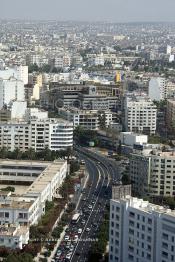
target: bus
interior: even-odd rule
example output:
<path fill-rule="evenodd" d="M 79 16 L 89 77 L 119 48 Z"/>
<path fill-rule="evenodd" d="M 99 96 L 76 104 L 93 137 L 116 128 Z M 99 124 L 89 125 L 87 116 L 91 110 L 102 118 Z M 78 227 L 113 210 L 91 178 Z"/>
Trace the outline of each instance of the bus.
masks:
<path fill-rule="evenodd" d="M 73 224 L 77 224 L 80 218 L 80 213 L 77 213 L 73 215 L 71 222 Z"/>

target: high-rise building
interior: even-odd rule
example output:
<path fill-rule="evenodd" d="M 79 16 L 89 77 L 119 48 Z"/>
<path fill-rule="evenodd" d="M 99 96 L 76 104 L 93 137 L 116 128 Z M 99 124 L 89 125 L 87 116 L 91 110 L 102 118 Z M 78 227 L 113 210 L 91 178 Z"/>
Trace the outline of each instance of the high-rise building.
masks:
<path fill-rule="evenodd" d="M 138 152 L 131 154 L 130 163 L 130 177 L 133 182 L 132 189 L 138 194 L 142 196 L 148 195 L 155 196 L 175 196 L 175 156 L 174 152 L 163 152 L 158 150 L 148 149 L 150 150 L 145 149 L 145 151 Z"/>
<path fill-rule="evenodd" d="M 165 100 L 163 99 L 167 98 L 167 88 L 166 84 L 167 82 L 165 78 L 158 77 L 156 78 L 152 78 L 149 83 L 149 96 L 151 100 L 157 100 L 155 101 Z"/>
<path fill-rule="evenodd" d="M 154 134 L 156 130 L 157 109 L 153 102 L 148 98 L 144 97 L 140 97 L 135 96 L 131 97 L 127 97 L 125 98 L 124 107 L 125 130 L 125 131 L 129 131 L 139 133 L 150 134 Z"/>
<path fill-rule="evenodd" d="M 120 199 L 112 199 L 110 202 L 110 218 L 109 241 L 109 262 L 171 262 L 175 261 L 175 211 L 172 211 L 161 206 L 155 205 L 141 199 L 131 197 L 131 195 Z"/>

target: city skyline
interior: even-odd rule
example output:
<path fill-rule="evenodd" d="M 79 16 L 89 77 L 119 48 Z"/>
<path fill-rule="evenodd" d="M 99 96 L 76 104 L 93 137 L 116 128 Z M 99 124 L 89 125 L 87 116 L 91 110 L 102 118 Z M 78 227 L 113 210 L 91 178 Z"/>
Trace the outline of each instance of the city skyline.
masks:
<path fill-rule="evenodd" d="M 174 18 L 174 14 L 175 2 L 172 0 L 167 1 L 163 0 L 154 0 L 154 3 L 150 0 L 145 1 L 141 0 L 135 0 L 131 1 L 127 0 L 111 0 L 107 1 L 105 0 L 85 1 L 75 0 L 74 2 L 70 2 L 70 0 L 66 0 L 63 2 L 59 0 L 50 0 L 52 1 L 44 0 L 45 1 L 38 0 L 37 2 L 33 0 L 26 2 L 28 1 L 17 0 L 19 1 L 6 0 L 1 3 L 0 17 L 3 19 L 20 19 L 43 20 L 63 20 L 86 21 L 100 21 L 123 22 L 158 22 L 160 21 L 171 22 L 175 21 Z"/>

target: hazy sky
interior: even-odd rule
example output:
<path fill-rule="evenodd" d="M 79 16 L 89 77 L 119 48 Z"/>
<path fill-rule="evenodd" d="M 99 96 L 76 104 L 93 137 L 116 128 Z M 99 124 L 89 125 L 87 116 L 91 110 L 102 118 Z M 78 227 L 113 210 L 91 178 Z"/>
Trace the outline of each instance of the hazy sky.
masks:
<path fill-rule="evenodd" d="M 95 21 L 104 20 L 120 22 L 139 21 L 175 21 L 175 0 L 0 0 L 0 18 L 17 18 L 21 19 L 25 18 L 30 19 L 70 20 L 78 20 Z"/>

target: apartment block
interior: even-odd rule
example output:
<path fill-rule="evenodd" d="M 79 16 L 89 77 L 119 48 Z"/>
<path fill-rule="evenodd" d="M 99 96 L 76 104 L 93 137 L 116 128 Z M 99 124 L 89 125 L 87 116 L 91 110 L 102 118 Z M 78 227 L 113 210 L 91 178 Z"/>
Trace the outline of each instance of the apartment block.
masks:
<path fill-rule="evenodd" d="M 10 121 L 6 123 L 0 123 L 0 148 L 4 147 L 11 151 L 13 151 L 18 148 L 22 151 L 25 151 L 32 147 L 36 151 L 44 150 L 47 146 L 51 150 L 57 151 L 60 150 L 64 150 L 68 148 L 73 146 L 73 123 L 63 120 L 64 119 L 45 118 L 42 119 L 32 118 L 32 112 L 27 115 L 31 120 L 30 122 L 22 122 Z M 38 115 L 41 116 L 42 112 L 38 112 Z M 45 112 L 43 112 L 44 117 L 45 117 Z"/>
<path fill-rule="evenodd" d="M 126 97 L 124 103 L 124 117 L 125 131 L 129 131 L 139 133 L 150 134 L 154 134 L 156 130 L 157 109 L 153 102 L 148 98 L 144 97 L 133 96 L 131 97 Z"/>
<path fill-rule="evenodd" d="M 125 197 L 117 200 L 113 199 L 110 202 L 110 218 L 109 241 L 109 262 L 120 262 L 124 261 L 131 262 L 175 262 L 175 211 L 159 206 L 152 204 L 147 201 L 129 196 Z"/>
<path fill-rule="evenodd" d="M 77 126 L 81 126 L 86 129 L 94 130 L 98 130 L 100 126 L 100 117 L 105 116 L 105 124 L 107 127 L 111 124 L 112 124 L 115 118 L 115 113 L 112 112 L 108 110 L 107 112 L 107 110 L 103 112 L 96 110 L 81 110 L 74 107 L 75 108 L 70 108 L 68 109 L 64 108 L 58 109 L 59 116 L 71 122 L 73 122 L 73 126 L 75 127 Z"/>
<path fill-rule="evenodd" d="M 165 78 L 158 77 L 156 78 L 151 78 L 150 82 L 149 83 L 149 93 L 148 91 L 150 99 L 153 100 L 158 101 L 163 100 L 167 98 L 167 82 Z"/>
<path fill-rule="evenodd" d="M 142 196 L 144 195 L 163 196 L 175 196 L 175 152 L 164 152 L 156 150 L 151 150 L 145 151 L 147 150 L 141 152 L 136 152 L 131 154 L 130 165 L 130 177 L 133 183 L 132 187 L 135 192 Z"/>

